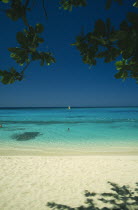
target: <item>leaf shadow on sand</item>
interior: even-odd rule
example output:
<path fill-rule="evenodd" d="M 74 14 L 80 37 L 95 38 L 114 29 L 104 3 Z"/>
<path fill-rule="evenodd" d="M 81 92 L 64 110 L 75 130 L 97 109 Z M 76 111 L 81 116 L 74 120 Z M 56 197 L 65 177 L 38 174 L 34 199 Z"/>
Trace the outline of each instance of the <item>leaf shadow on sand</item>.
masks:
<path fill-rule="evenodd" d="M 94 192 L 85 191 L 85 194 L 84 194 L 86 198 L 85 204 L 78 207 L 73 207 L 65 205 L 59 204 L 53 202 L 49 202 L 48 201 L 47 206 L 53 210 L 138 210 L 138 183 L 136 183 L 136 187 L 135 189 L 131 189 L 129 186 L 125 186 L 125 185 L 121 187 L 115 183 L 109 182 L 108 183 L 110 184 L 111 190 L 109 193 L 104 193 L 98 194 Z M 100 201 L 103 207 L 99 207 L 97 203 L 96 205 L 96 201 Z"/>

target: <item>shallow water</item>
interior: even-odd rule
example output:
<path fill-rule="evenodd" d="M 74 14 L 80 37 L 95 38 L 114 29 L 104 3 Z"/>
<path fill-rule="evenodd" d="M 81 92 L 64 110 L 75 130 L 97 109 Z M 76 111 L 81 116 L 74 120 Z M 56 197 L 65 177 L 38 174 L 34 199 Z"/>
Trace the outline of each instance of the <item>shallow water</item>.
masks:
<path fill-rule="evenodd" d="M 8 145 L 14 147 L 24 147 L 28 148 L 30 147 L 37 148 L 42 147 L 43 149 L 46 147 L 52 147 L 56 148 L 61 147 L 74 147 L 83 148 L 87 147 L 90 148 L 95 146 L 99 146 L 126 147 L 134 147 L 138 146 L 138 107 L 127 107 L 125 108 L 72 108 L 70 111 L 66 108 L 43 108 L 5 109 L 0 109 L 0 124 L 4 125 L 0 130 L 0 145 Z"/>

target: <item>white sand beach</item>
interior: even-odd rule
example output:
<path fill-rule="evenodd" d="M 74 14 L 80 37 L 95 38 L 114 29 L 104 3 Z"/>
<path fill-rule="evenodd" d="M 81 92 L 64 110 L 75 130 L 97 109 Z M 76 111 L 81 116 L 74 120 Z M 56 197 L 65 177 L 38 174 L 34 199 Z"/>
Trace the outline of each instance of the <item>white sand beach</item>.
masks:
<path fill-rule="evenodd" d="M 105 156 L 0 156 L 0 210 L 46 210 L 50 209 L 47 205 L 46 207 L 47 202 L 54 202 L 75 207 L 84 204 L 85 199 L 84 194 L 85 190 L 93 191 L 99 193 L 104 192 L 108 192 L 110 188 L 108 181 L 117 183 L 121 186 L 124 185 L 128 185 L 134 187 L 135 183 L 138 182 L 138 156 L 111 156 Z"/>

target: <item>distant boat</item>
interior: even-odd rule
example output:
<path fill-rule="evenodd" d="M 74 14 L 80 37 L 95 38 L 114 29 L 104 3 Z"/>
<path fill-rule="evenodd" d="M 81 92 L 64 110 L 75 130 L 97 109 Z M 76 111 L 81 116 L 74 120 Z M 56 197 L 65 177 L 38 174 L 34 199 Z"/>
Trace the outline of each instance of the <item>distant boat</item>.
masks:
<path fill-rule="evenodd" d="M 68 107 L 69 111 L 71 108 L 69 105 Z"/>

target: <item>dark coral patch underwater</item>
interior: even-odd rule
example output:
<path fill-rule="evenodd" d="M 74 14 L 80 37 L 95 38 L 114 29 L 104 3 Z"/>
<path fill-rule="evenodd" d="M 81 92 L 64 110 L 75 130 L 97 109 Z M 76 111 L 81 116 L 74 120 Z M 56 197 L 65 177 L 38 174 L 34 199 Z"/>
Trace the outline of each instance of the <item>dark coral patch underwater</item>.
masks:
<path fill-rule="evenodd" d="M 12 138 L 13 139 L 17 140 L 18 141 L 25 141 L 34 139 L 41 134 L 39 133 L 41 132 L 23 132 L 25 133 L 17 134 L 13 135 Z"/>

